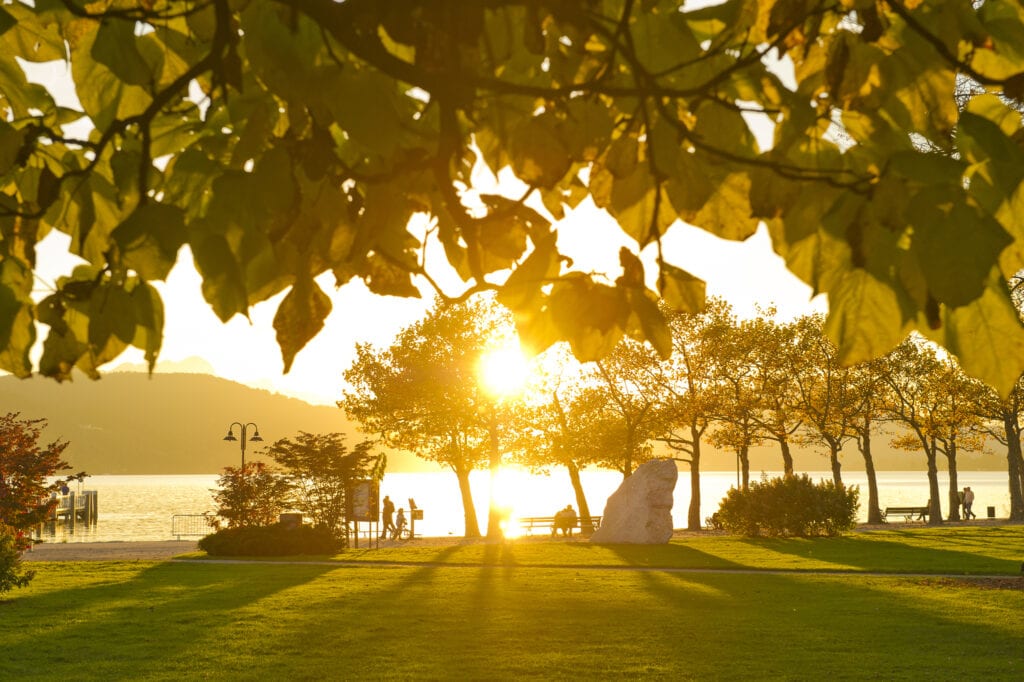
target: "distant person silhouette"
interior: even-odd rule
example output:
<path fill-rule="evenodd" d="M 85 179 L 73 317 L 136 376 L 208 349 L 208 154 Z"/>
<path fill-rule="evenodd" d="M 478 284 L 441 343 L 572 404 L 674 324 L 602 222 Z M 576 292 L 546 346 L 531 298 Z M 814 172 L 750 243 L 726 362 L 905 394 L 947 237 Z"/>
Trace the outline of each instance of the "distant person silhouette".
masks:
<path fill-rule="evenodd" d="M 70 491 L 69 487 L 66 482 L 61 485 L 60 491 L 61 495 L 65 496 L 69 495 Z"/>
<path fill-rule="evenodd" d="M 382 521 L 383 525 L 382 532 L 380 536 L 381 539 L 386 539 L 389 535 L 394 533 L 395 527 L 393 520 L 393 516 L 395 509 L 393 502 L 390 500 L 389 496 L 385 496 L 382 507 Z"/>
<path fill-rule="evenodd" d="M 397 514 L 396 521 L 393 533 L 393 539 L 399 539 L 406 528 L 407 523 L 404 509 L 399 508 Z"/>
<path fill-rule="evenodd" d="M 572 505 L 567 505 L 565 508 L 557 512 L 554 516 L 552 527 L 552 535 L 555 536 L 560 529 L 564 536 L 572 536 L 572 531 L 576 526 L 578 517 Z"/>
<path fill-rule="evenodd" d="M 976 518 L 976 514 L 973 513 L 972 508 L 973 502 L 975 498 L 975 494 L 970 487 L 964 487 L 964 494 L 963 504 L 964 508 L 964 516 L 965 520 Z"/>

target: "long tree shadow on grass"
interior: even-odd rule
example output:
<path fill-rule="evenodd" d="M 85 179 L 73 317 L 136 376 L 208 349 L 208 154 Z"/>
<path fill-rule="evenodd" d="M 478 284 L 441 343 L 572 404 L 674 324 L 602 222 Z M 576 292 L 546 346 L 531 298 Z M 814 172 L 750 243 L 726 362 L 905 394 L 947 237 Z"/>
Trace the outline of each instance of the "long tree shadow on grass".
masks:
<path fill-rule="evenodd" d="M 1023 546 L 1018 557 L 999 557 L 984 553 L 985 547 L 977 545 L 976 538 L 966 540 L 955 532 L 948 535 L 936 536 L 949 545 L 941 548 L 914 543 L 920 536 L 914 533 L 903 534 L 899 531 L 894 531 L 895 539 L 887 540 L 884 536 L 860 534 L 828 538 L 746 538 L 741 541 L 749 546 L 806 560 L 805 565 L 795 565 L 793 570 L 841 570 L 908 573 L 963 574 L 996 574 L 1019 575 L 1024 552 Z"/>
<path fill-rule="evenodd" d="M 52 590 L 21 596 L 4 608 L 4 617 L 8 624 L 23 622 L 37 626 L 5 628 L 0 637 L 0 647 L 13 654 L 0 660 L 0 679 L 24 679 L 42 671 L 50 679 L 119 678 L 127 672 L 119 661 L 131 661 L 131 677 L 137 678 L 166 673 L 164 662 L 171 657 L 188 657 L 199 671 L 203 661 L 217 656 L 217 649 L 210 642 L 231 641 L 231 633 L 245 629 L 245 620 L 258 616 L 258 611 L 248 612 L 249 607 L 278 592 L 301 586 L 341 567 L 311 565 L 279 567 L 256 563 L 232 565 L 192 563 L 186 564 L 163 563 L 136 569 L 131 563 L 65 564 L 39 565 L 35 581 L 58 580 L 60 571 L 94 571 L 97 579 L 86 586 Z M 95 661 L 88 671 L 81 669 L 82 660 Z M 37 614 L 49 614 L 39 628 Z"/>
<path fill-rule="evenodd" d="M 418 566 L 356 568 L 318 576 L 316 584 L 295 589 L 303 605 L 291 611 L 297 625 L 274 633 L 274 645 L 284 651 L 303 651 L 287 670 L 260 669 L 267 678 L 287 671 L 294 679 L 323 675 L 352 679 L 592 679 L 605 678 L 708 679 L 867 679 L 948 679 L 953 672 L 967 670 L 981 679 L 1010 679 L 1024 642 L 1024 600 L 1015 594 L 1003 605 L 1004 596 L 981 590 L 953 591 L 945 598 L 919 579 L 777 574 L 700 574 L 653 570 L 633 571 L 500 564 L 472 566 L 431 564 Z M 517 553 L 515 545 L 494 549 L 498 556 Z M 956 655 L 955 669 L 948 658 L 953 643 Z"/>

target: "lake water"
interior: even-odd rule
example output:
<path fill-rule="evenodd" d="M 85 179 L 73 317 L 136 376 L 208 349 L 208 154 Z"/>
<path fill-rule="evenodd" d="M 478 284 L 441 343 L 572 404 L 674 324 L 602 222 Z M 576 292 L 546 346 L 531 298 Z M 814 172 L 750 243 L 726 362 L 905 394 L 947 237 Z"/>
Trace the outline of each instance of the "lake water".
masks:
<path fill-rule="evenodd" d="M 74 529 L 59 524 L 54 532 L 44 531 L 43 539 L 53 542 L 147 541 L 172 539 L 172 516 L 176 514 L 198 514 L 214 511 L 211 489 L 216 487 L 217 475 L 147 476 L 90 476 L 79 489 L 98 491 L 99 522 L 92 526 L 79 523 Z M 474 472 L 471 481 L 481 532 L 486 532 L 487 511 L 492 489 L 497 502 L 511 510 L 513 517 L 548 516 L 568 504 L 577 505 L 567 474 L 558 471 L 546 476 L 513 470 L 504 472 L 493 484 L 487 471 Z M 464 518 L 455 474 L 441 473 L 388 473 L 382 483 L 381 496 L 389 495 L 397 507 L 407 508 L 410 496 L 424 512 L 423 520 L 416 523 L 416 535 L 435 536 L 464 535 Z M 995 507 L 996 517 L 1005 518 L 1010 514 L 1007 472 L 967 472 L 959 472 L 959 487 L 970 486 L 976 493 L 974 512 L 984 518 L 988 506 Z M 880 506 L 924 505 L 929 497 L 925 472 L 878 472 Z M 586 471 L 581 475 L 591 514 L 601 514 L 607 499 L 623 480 L 620 474 L 606 471 Z M 729 488 L 736 483 L 735 472 L 703 472 L 701 519 L 713 514 Z M 681 470 L 675 492 L 674 527 L 684 528 L 690 496 L 688 471 Z M 861 521 L 866 520 L 867 487 L 864 472 L 844 472 L 844 483 L 861 486 Z M 942 471 L 939 475 L 943 514 L 948 513 L 946 498 L 948 478 Z M 814 480 L 832 478 L 828 472 L 808 472 Z"/>

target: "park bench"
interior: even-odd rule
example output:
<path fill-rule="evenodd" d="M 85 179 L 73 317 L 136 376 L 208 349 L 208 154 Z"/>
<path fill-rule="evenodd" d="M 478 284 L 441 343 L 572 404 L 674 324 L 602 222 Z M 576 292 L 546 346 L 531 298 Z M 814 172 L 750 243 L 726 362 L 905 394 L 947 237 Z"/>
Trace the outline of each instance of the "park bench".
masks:
<path fill-rule="evenodd" d="M 554 516 L 547 516 L 543 517 L 523 517 L 518 520 L 520 526 L 530 534 L 534 528 L 544 528 L 550 530 L 554 528 Z M 602 516 L 591 516 L 591 532 L 599 528 Z M 572 528 L 577 529 L 582 529 L 583 519 L 577 519 L 577 524 Z"/>
<path fill-rule="evenodd" d="M 925 506 L 908 506 L 904 507 L 887 507 L 882 513 L 882 518 L 885 522 L 890 515 L 895 516 L 903 516 L 906 522 L 913 520 L 925 520 L 929 513 L 929 507 Z"/>

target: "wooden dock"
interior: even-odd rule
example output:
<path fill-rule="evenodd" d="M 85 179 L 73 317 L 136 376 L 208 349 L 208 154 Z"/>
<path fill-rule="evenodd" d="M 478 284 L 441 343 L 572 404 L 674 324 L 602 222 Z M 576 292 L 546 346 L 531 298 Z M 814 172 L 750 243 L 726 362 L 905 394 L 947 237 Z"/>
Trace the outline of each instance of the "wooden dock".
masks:
<path fill-rule="evenodd" d="M 55 527 L 58 522 L 64 523 L 73 530 L 78 523 L 84 523 L 91 526 L 98 521 L 98 491 L 82 491 L 80 492 L 70 492 L 65 495 L 54 494 L 51 498 L 57 500 L 50 517 L 45 525 Z M 42 526 L 38 531 L 42 532 Z"/>

